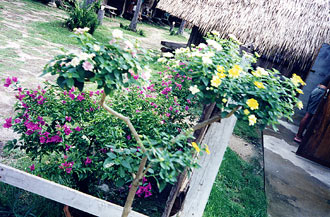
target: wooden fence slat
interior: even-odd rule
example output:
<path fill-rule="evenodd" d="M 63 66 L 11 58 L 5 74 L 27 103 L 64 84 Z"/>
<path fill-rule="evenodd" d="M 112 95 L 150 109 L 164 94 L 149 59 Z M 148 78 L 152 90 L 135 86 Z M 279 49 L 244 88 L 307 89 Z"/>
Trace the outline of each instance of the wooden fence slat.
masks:
<path fill-rule="evenodd" d="M 221 123 L 213 123 L 209 128 L 201 144 L 208 144 L 211 153 L 210 155 L 206 154 L 200 157 L 198 162 L 201 167 L 194 170 L 191 177 L 189 189 L 186 196 L 182 211 L 176 216 L 185 217 L 202 217 L 206 205 L 220 166 L 234 128 L 237 119 L 234 115 L 229 118 L 223 119 L 222 118 Z"/>
<path fill-rule="evenodd" d="M 62 185 L 56 183 L 30 174 L 11 167 L 5 165 L 0 163 L 0 181 L 39 195 L 44 197 L 75 208 L 94 215 L 102 217 L 120 217 L 122 213 L 123 207 L 92 196 L 78 191 Z M 132 211 L 128 217 L 148 217 L 145 215 L 141 214 L 137 212 Z"/>

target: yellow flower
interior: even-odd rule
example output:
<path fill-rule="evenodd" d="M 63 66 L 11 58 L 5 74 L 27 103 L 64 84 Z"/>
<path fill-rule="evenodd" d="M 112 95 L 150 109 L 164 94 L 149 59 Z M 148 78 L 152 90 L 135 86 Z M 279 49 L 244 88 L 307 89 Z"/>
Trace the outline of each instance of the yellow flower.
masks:
<path fill-rule="evenodd" d="M 235 66 L 228 71 L 230 76 L 234 77 L 232 78 L 237 78 L 239 77 L 241 72 L 242 72 L 242 68 L 238 65 L 233 65 Z"/>
<path fill-rule="evenodd" d="M 261 77 L 261 75 L 260 71 L 252 71 L 251 73 L 256 77 Z"/>
<path fill-rule="evenodd" d="M 245 115 L 249 115 L 250 113 L 248 109 L 246 109 L 243 111 Z"/>
<path fill-rule="evenodd" d="M 303 109 L 303 105 L 302 101 L 299 101 L 297 104 L 297 106 L 299 110 Z"/>
<path fill-rule="evenodd" d="M 226 73 L 225 75 L 222 71 L 221 73 L 217 73 L 218 77 L 221 79 L 226 77 Z"/>
<path fill-rule="evenodd" d="M 295 90 L 300 94 L 304 94 L 304 92 L 300 89 L 299 88 Z"/>
<path fill-rule="evenodd" d="M 255 115 L 251 115 L 248 117 L 249 121 L 249 126 L 253 126 L 257 121 L 257 117 L 256 119 Z"/>
<path fill-rule="evenodd" d="M 200 152 L 200 148 L 198 147 L 197 143 L 193 142 L 191 143 L 194 149 L 199 153 Z"/>
<path fill-rule="evenodd" d="M 214 75 L 211 81 L 211 86 L 216 87 L 217 88 L 221 83 L 221 79 L 217 76 Z"/>
<path fill-rule="evenodd" d="M 221 73 L 224 73 L 225 71 L 224 67 L 219 65 L 217 65 L 217 71 Z"/>
<path fill-rule="evenodd" d="M 226 103 L 228 100 L 224 98 L 222 100 L 223 103 Z"/>
<path fill-rule="evenodd" d="M 210 154 L 210 152 L 209 148 L 207 144 L 205 144 L 205 152 L 208 154 Z"/>
<path fill-rule="evenodd" d="M 258 104 L 257 100 L 256 100 L 252 98 L 250 99 L 248 99 L 246 103 L 250 108 L 252 110 L 258 109 L 259 104 Z"/>
<path fill-rule="evenodd" d="M 259 88 L 265 89 L 265 87 L 263 83 L 261 82 L 255 81 L 254 84 Z"/>
<path fill-rule="evenodd" d="M 292 83 L 296 86 L 299 86 L 301 84 L 302 85 L 306 85 L 306 84 L 299 75 L 293 74 L 292 78 L 291 79 Z"/>

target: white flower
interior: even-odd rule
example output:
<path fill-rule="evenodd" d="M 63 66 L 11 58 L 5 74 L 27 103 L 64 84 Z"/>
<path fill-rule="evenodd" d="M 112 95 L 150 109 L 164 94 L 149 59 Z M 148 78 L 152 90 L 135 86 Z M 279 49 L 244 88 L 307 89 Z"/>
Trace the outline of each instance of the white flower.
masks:
<path fill-rule="evenodd" d="M 227 36 L 235 42 L 239 44 L 241 44 L 241 43 L 237 38 L 235 35 L 231 34 L 230 34 Z"/>
<path fill-rule="evenodd" d="M 214 30 L 210 32 L 212 33 L 212 34 L 216 36 L 220 36 L 220 33 L 218 31 Z"/>
<path fill-rule="evenodd" d="M 81 53 L 77 55 L 77 56 L 81 62 L 82 59 L 83 61 L 88 59 L 90 56 L 89 54 L 85 53 Z"/>
<path fill-rule="evenodd" d="M 71 61 L 70 63 L 69 61 L 69 65 L 72 65 L 74 67 L 78 66 L 80 62 L 80 59 L 78 57 L 74 57 Z"/>
<path fill-rule="evenodd" d="M 197 85 L 193 85 L 195 86 L 191 86 L 189 89 L 192 93 L 194 95 L 199 92 L 201 91 L 198 89 Z"/>
<path fill-rule="evenodd" d="M 163 52 L 163 57 L 165 57 L 170 58 L 174 56 L 172 53 L 168 52 L 164 53 Z"/>
<path fill-rule="evenodd" d="M 121 30 L 115 29 L 112 31 L 112 36 L 115 38 L 123 38 L 123 32 Z"/>
<path fill-rule="evenodd" d="M 207 45 L 203 43 L 200 43 L 198 46 L 198 48 L 202 48 L 203 49 L 207 47 Z"/>
<path fill-rule="evenodd" d="M 134 46 L 130 41 L 126 40 L 125 39 L 124 43 L 126 47 L 126 49 L 133 49 L 134 47 Z"/>
<path fill-rule="evenodd" d="M 95 44 L 93 45 L 93 49 L 96 51 L 100 51 L 100 46 Z"/>
<path fill-rule="evenodd" d="M 209 65 L 207 64 L 212 64 L 213 63 L 211 58 L 207 56 L 203 56 L 205 57 L 202 57 L 202 60 L 204 64 Z"/>
<path fill-rule="evenodd" d="M 157 62 L 164 63 L 168 60 L 167 59 L 163 57 L 161 59 L 160 57 L 157 61 Z"/>
<path fill-rule="evenodd" d="M 150 66 L 145 66 L 143 72 L 141 73 L 141 77 L 145 80 L 149 80 L 150 79 L 152 70 L 148 67 Z"/>
<path fill-rule="evenodd" d="M 84 32 L 88 32 L 90 29 L 91 28 L 85 27 L 83 29 Z"/>
<path fill-rule="evenodd" d="M 181 49 L 177 49 L 176 48 L 175 53 L 178 54 L 184 53 L 189 50 L 189 48 L 179 48 Z"/>
<path fill-rule="evenodd" d="M 211 40 L 209 39 L 205 42 L 207 42 L 207 44 L 213 47 L 218 51 L 221 51 L 222 50 L 222 46 L 217 42 L 215 40 Z"/>
<path fill-rule="evenodd" d="M 194 57 L 194 56 L 201 57 L 204 55 L 198 51 L 195 51 L 191 53 L 191 56 Z"/>
<path fill-rule="evenodd" d="M 215 56 L 214 52 L 208 52 L 203 55 L 205 57 L 209 57 L 210 58 L 214 56 Z"/>
<path fill-rule="evenodd" d="M 260 74 L 264 76 L 268 76 L 269 74 L 265 69 L 261 67 L 257 67 L 257 71 L 261 73 Z"/>

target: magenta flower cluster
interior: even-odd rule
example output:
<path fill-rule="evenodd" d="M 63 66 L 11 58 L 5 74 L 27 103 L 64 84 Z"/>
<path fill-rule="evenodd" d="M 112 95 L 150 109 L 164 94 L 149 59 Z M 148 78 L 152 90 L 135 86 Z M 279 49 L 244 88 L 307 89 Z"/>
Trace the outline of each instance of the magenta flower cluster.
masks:
<path fill-rule="evenodd" d="M 144 194 L 144 198 L 150 197 L 152 195 L 151 191 L 152 187 L 150 181 L 147 185 L 147 179 L 144 177 L 143 176 L 142 184 L 143 185 L 139 186 L 137 192 L 136 190 L 136 194 L 139 198 L 140 197 Z"/>

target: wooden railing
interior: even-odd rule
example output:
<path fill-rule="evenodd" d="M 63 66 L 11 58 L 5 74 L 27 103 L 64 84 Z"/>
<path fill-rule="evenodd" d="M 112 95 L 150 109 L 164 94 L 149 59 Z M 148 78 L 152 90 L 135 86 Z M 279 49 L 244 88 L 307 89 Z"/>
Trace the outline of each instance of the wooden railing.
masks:
<path fill-rule="evenodd" d="M 0 181 L 5 183 L 36 194 L 44 197 L 80 210 L 96 216 L 103 217 L 120 217 L 123 211 L 123 207 L 92 196 L 78 191 L 62 185 L 56 183 L 30 174 L 0 163 Z M 129 214 L 129 217 L 147 217 L 147 216 L 134 211 Z"/>

